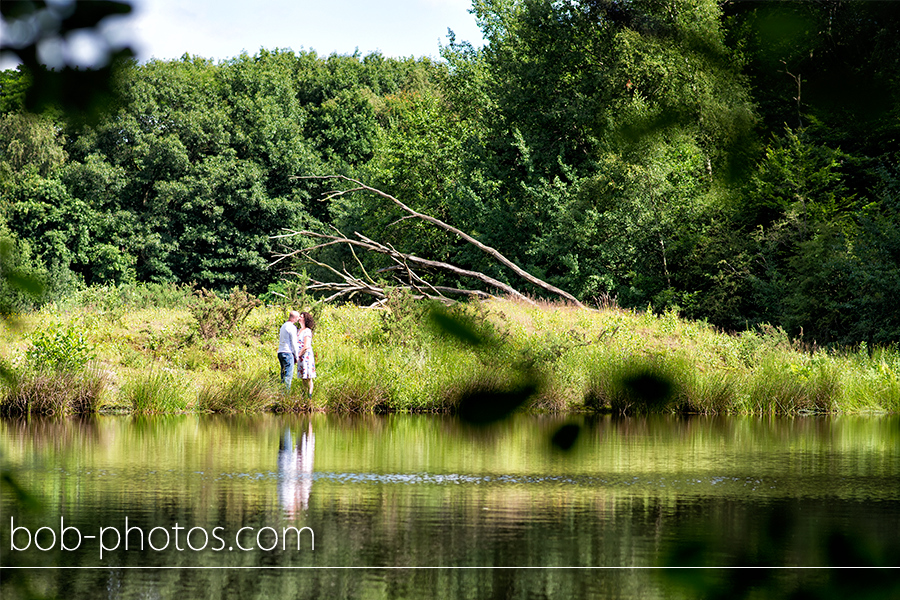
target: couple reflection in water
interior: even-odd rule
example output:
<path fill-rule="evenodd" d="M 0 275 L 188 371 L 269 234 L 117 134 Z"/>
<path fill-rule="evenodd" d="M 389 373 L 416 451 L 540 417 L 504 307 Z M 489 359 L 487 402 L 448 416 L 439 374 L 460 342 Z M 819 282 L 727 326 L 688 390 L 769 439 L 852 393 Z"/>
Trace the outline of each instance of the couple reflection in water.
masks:
<path fill-rule="evenodd" d="M 298 512 L 307 510 L 313 481 L 313 470 L 315 446 L 315 437 L 310 422 L 307 429 L 301 434 L 299 440 L 293 436 L 290 427 L 286 429 L 280 440 L 278 458 L 278 471 L 279 475 L 278 492 L 279 500 L 284 511 L 291 517 L 295 516 Z"/>

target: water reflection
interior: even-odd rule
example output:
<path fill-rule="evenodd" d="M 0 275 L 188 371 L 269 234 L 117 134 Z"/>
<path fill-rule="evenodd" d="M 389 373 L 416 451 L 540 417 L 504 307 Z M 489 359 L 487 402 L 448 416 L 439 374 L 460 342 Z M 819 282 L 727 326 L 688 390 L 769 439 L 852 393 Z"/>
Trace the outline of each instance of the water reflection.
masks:
<path fill-rule="evenodd" d="M 3 552 L 4 567 L 12 557 L 38 566 L 121 567 L 183 567 L 187 570 L 123 571 L 114 598 L 174 597 L 218 598 L 241 577 L 253 578 L 246 588 L 261 590 L 255 597 L 464 598 L 495 596 L 501 584 L 509 597 L 654 599 L 673 597 L 651 570 L 583 572 L 571 568 L 667 565 L 740 566 L 855 564 L 899 565 L 895 532 L 900 528 L 900 418 L 745 419 L 741 418 L 581 418 L 579 442 L 567 455 L 552 451 L 548 437 L 571 417 L 517 417 L 475 434 L 451 417 L 408 415 L 350 417 L 315 415 L 98 417 L 91 421 L 0 420 L 0 452 L 19 482 L 46 502 L 42 514 L 25 513 L 0 495 L 0 537 L 9 546 L 11 517 L 18 526 L 60 528 L 60 519 L 92 536 L 102 527 L 139 526 L 143 528 L 221 528 L 222 540 L 241 532 L 246 546 L 262 530 L 261 547 L 285 527 L 308 527 L 315 532 L 315 551 L 278 548 L 268 551 L 108 551 L 100 560 L 98 540 L 86 540 L 77 552 Z M 80 600 L 106 595 L 93 570 L 40 573 L 34 578 L 62 597 Z M 269 567 L 363 567 L 364 572 L 323 569 L 291 574 Z M 797 580 L 784 586 L 789 592 L 809 582 Z M 459 567 L 502 567 L 506 570 L 463 570 Z M 383 568 L 426 567 L 413 573 Z M 863 550 L 843 555 L 833 547 Z"/>
<path fill-rule="evenodd" d="M 312 489 L 315 446 L 315 436 L 310 422 L 306 431 L 302 433 L 298 442 L 296 443 L 289 426 L 284 432 L 280 440 L 278 456 L 278 492 L 279 502 L 288 516 L 293 517 L 299 512 L 308 510 L 310 494 Z"/>
<path fill-rule="evenodd" d="M 17 445 L 21 450 L 36 451 L 52 450 L 62 452 L 80 448 L 91 448 L 108 442 L 97 417 L 91 415 L 66 417 L 54 416 L 37 418 L 31 417 L 3 419 L 3 441 L 9 444 L 8 449 L 12 449 Z"/>

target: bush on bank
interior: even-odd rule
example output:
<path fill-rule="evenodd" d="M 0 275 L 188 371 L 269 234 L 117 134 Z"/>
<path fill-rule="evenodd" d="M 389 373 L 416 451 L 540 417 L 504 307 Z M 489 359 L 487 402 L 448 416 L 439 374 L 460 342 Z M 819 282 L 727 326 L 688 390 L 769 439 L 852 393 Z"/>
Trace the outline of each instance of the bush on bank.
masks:
<path fill-rule="evenodd" d="M 458 305 L 448 311 L 449 329 L 430 317 L 427 308 L 403 299 L 380 311 L 352 306 L 316 306 L 317 324 L 314 340 L 318 375 L 312 400 L 296 388 L 288 395 L 281 386 L 275 354 L 278 329 L 286 316 L 288 306 L 255 306 L 242 292 L 214 301 L 206 294 L 199 299 L 227 319 L 213 334 L 189 289 L 147 285 L 118 288 L 90 288 L 64 303 L 21 316 L 23 330 L 3 329 L 0 359 L 5 364 L 0 409 L 3 414 L 66 414 L 105 411 L 144 413 L 298 411 L 323 410 L 342 412 L 452 412 L 463 399 L 476 400 L 511 386 L 528 391 L 520 404 L 527 409 L 545 411 L 607 411 L 626 414 L 657 412 L 767 414 L 890 412 L 900 411 L 900 354 L 895 347 L 842 350 L 804 347 L 774 327 L 728 335 L 702 322 L 686 321 L 674 313 L 634 312 L 613 307 L 591 310 L 556 304 L 494 301 Z M 230 310 L 228 302 L 240 303 L 241 310 Z"/>

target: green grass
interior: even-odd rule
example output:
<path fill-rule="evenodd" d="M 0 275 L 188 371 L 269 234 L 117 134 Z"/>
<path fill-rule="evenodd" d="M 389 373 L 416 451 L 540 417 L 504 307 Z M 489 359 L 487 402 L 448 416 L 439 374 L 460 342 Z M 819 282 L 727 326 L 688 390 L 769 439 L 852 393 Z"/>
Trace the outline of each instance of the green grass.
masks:
<path fill-rule="evenodd" d="M 274 409 L 283 393 L 280 382 L 263 373 L 248 374 L 242 373 L 230 380 L 222 382 L 216 381 L 205 384 L 200 391 L 197 400 L 197 410 L 205 412 L 234 414 L 262 412 Z"/>
<path fill-rule="evenodd" d="M 26 411 L 56 414 L 116 409 L 138 413 L 303 411 L 368 412 L 444 412 L 456 410 L 459 400 L 486 388 L 497 392 L 529 382 L 528 409 L 543 411 L 592 410 L 626 414 L 651 411 L 717 414 L 770 414 L 900 412 L 900 352 L 895 348 L 832 350 L 803 348 L 774 326 L 730 336 L 704 323 L 684 320 L 671 312 L 661 315 L 614 308 L 591 310 L 556 304 L 495 301 L 469 304 L 450 310 L 449 321 L 432 322 L 423 308 L 399 301 L 386 311 L 347 306 L 320 306 L 314 340 L 318 374 L 312 399 L 307 398 L 298 380 L 292 394 L 285 394 L 278 379 L 277 332 L 286 315 L 285 307 L 258 306 L 242 321 L 214 339 L 204 339 L 187 305 L 191 297 L 181 289 L 131 287 L 124 292 L 104 288 L 83 293 L 62 307 L 52 306 L 19 318 L 20 330 L 0 329 L 0 357 L 15 375 L 2 382 L 0 409 L 9 414 Z M 81 331 L 94 356 L 92 375 L 64 376 L 38 371 L 28 363 L 28 332 L 45 329 L 49 323 L 62 330 Z"/>
<path fill-rule="evenodd" d="M 171 372 L 155 369 L 146 374 L 142 372 L 122 386 L 119 395 L 135 414 L 148 414 L 161 413 L 168 414 L 185 412 L 190 403 L 190 387 Z"/>
<path fill-rule="evenodd" d="M 51 370 L 47 369 L 19 371 L 12 370 L 4 380 L 0 397 L 0 415 L 9 416 L 50 415 L 54 416 L 91 414 L 99 411 L 108 385 L 108 379 L 104 374 L 93 367 L 76 372 Z"/>

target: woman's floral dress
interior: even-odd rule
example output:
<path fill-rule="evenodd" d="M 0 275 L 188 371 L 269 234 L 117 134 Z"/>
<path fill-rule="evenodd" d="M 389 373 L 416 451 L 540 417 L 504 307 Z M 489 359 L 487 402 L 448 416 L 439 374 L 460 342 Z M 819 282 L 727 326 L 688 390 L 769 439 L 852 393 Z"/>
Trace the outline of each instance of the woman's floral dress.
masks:
<path fill-rule="evenodd" d="M 297 367 L 298 375 L 300 379 L 311 379 L 316 377 L 315 360 L 311 342 L 312 338 L 312 331 L 308 328 L 304 328 L 299 335 L 299 344 L 302 349 L 306 344 L 309 348 L 301 354 Z M 308 345 L 306 343 L 308 337 Z"/>

